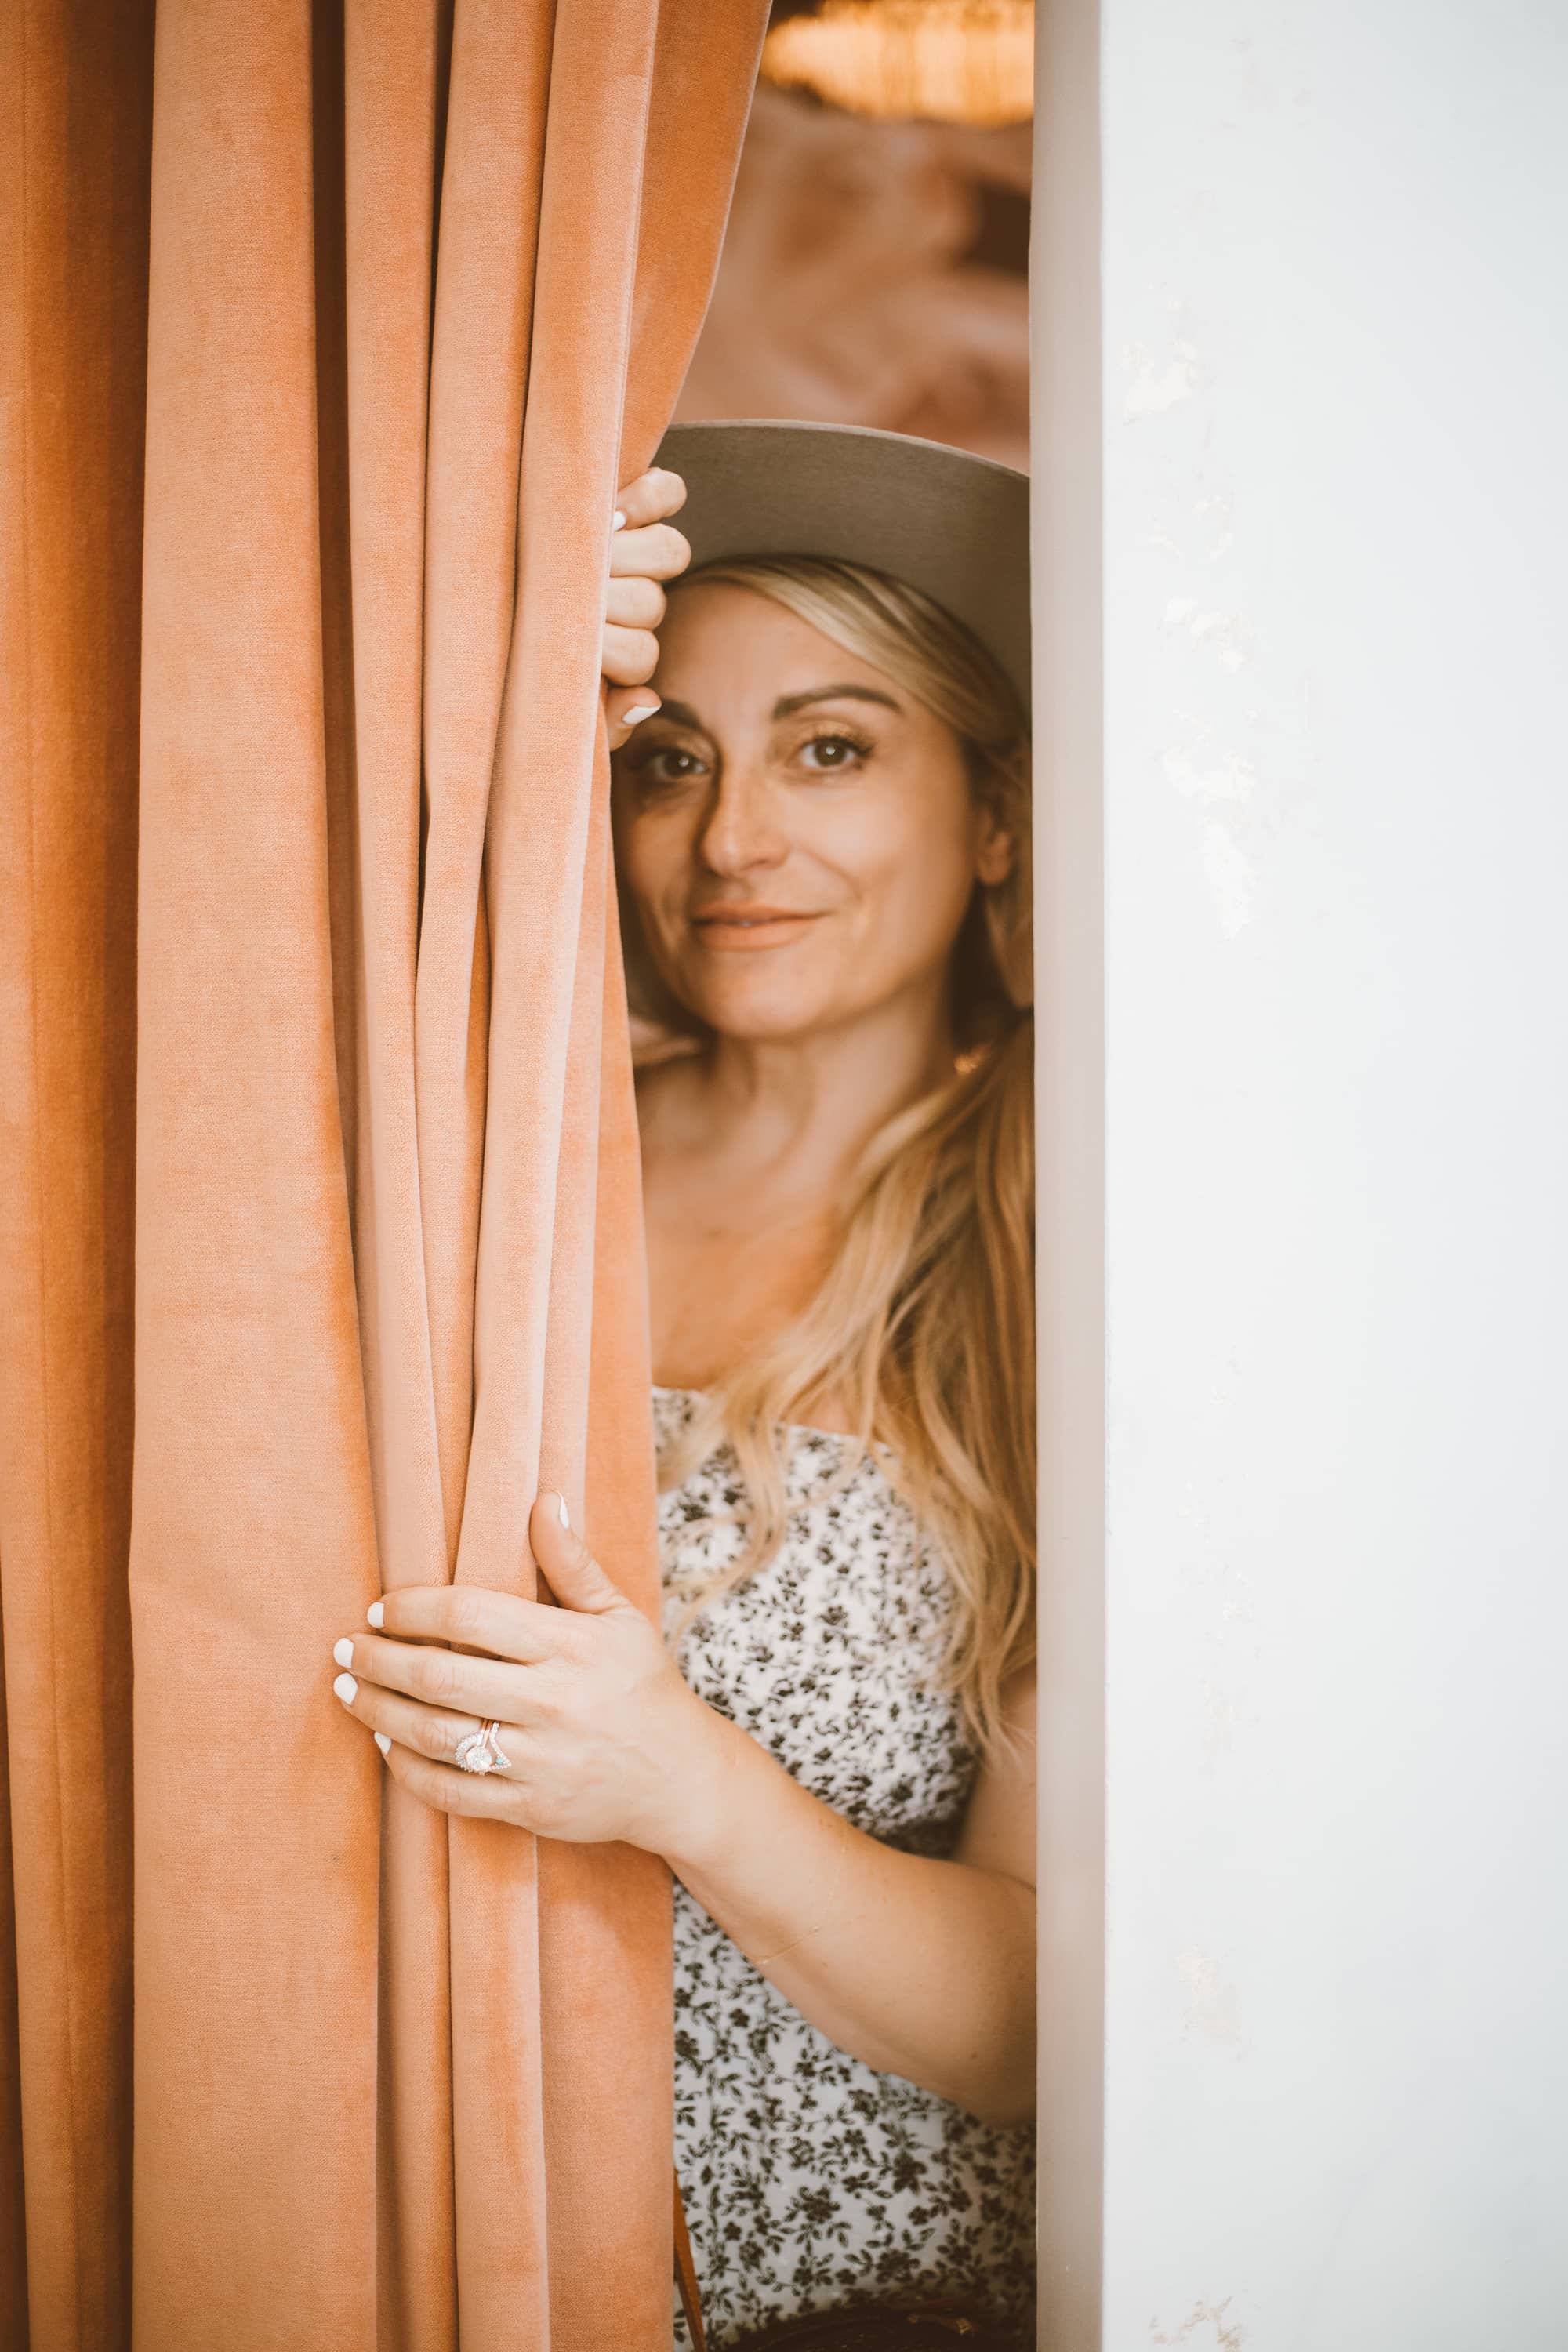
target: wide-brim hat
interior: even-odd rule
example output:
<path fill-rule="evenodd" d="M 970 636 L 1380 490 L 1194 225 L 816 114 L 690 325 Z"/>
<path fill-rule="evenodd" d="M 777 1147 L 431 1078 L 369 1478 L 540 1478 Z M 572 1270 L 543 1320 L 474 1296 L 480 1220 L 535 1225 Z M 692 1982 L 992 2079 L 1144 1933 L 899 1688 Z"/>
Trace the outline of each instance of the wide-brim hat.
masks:
<path fill-rule="evenodd" d="M 947 446 L 874 428 L 792 421 L 702 421 L 675 425 L 666 435 L 654 462 L 683 477 L 689 497 L 675 523 L 691 543 L 693 565 L 732 557 L 790 554 L 829 558 L 874 569 L 921 590 L 972 631 L 1008 675 L 1026 712 L 1030 706 L 1029 480 L 1012 467 Z"/>

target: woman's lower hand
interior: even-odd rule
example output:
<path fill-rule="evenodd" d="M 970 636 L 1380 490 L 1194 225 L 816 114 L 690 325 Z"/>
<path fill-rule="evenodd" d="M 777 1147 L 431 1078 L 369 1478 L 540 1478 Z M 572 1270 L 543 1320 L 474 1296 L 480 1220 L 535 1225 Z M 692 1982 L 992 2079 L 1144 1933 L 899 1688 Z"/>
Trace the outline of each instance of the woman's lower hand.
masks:
<path fill-rule="evenodd" d="M 389 1591 L 378 1605 L 380 1629 L 344 1637 L 335 1647 L 337 1696 L 378 1741 L 392 1776 L 419 1800 L 444 1811 L 496 1819 L 554 1838 L 577 1842 L 625 1841 L 667 1855 L 687 1843 L 693 1813 L 712 1789 L 718 1748 L 728 1726 L 689 1690 L 656 1627 L 610 1580 L 565 1523 L 561 1497 L 545 1494 L 535 1504 L 529 1530 L 534 1555 L 561 1607 L 469 1586 L 413 1587 Z M 500 1721 L 499 1743 L 510 1769 L 479 1774 L 456 1765 L 458 1745 L 489 1721 Z"/>
<path fill-rule="evenodd" d="M 689 542 L 667 520 L 685 503 L 686 487 L 679 475 L 656 467 L 639 477 L 618 494 L 610 549 L 605 625 L 603 636 L 602 670 L 609 688 L 606 709 L 610 747 L 615 750 L 626 740 L 634 726 L 659 707 L 659 697 L 647 687 L 658 660 L 656 631 L 666 608 L 661 583 L 679 575 L 690 560 Z"/>

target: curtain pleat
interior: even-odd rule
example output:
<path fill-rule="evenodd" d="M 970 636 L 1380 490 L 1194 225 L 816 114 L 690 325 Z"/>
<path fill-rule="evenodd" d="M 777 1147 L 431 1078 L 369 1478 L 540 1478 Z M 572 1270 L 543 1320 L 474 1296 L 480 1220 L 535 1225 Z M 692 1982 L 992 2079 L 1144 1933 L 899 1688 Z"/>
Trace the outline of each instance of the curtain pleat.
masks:
<path fill-rule="evenodd" d="M 28 0 L 9 14 L 0 131 L 5 236 L 3 684 L 0 1587 L 9 1841 L 0 1838 L 0 2345 L 236 2352 L 661 2352 L 668 2344 L 671 2030 L 668 1873 L 640 1852 L 552 1844 L 413 1804 L 331 1696 L 331 1646 L 384 1587 L 451 1577 L 531 1594 L 525 1519 L 539 1486 L 561 1486 L 608 1570 L 647 1608 L 658 1602 L 636 1129 L 613 890 L 597 647 L 614 490 L 649 460 L 710 290 L 763 25 L 757 0 Z"/>
<path fill-rule="evenodd" d="M 0 1850 L 0 2344 L 52 2352 L 124 2346 L 129 2324 L 132 1949 L 131 1640 L 126 1589 L 131 1496 L 137 739 L 152 14 L 140 0 L 18 0 L 0 19 L 0 1615 L 3 1621 L 5 1804 Z"/>
<path fill-rule="evenodd" d="M 331 946 L 316 343 L 312 21 L 308 0 L 240 8 L 168 0 L 158 11 L 153 117 L 141 766 L 135 1469 L 130 1583 L 136 1671 L 134 2323 L 139 2346 L 363 2344 L 374 2324 L 378 1756 L 320 1695 L 333 1632 L 360 1624 L 378 1585 L 338 1085 Z"/>

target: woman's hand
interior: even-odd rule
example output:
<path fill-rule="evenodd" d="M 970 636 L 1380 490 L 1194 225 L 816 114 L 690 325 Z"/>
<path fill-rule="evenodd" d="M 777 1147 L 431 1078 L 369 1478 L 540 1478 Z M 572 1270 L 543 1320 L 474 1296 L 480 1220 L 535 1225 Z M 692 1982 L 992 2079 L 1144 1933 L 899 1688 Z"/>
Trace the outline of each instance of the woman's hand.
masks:
<path fill-rule="evenodd" d="M 472 1586 L 411 1587 L 388 1592 L 378 1605 L 380 1630 L 343 1638 L 332 1654 L 342 1668 L 333 1688 L 353 1716 L 375 1735 L 393 1777 L 413 1794 L 438 1810 L 500 1820 L 556 1839 L 581 1842 L 625 1841 L 662 1854 L 681 1844 L 710 1789 L 726 1724 L 690 1692 L 653 1623 L 615 1587 L 566 1524 L 560 1496 L 546 1494 L 535 1504 L 529 1529 L 535 1558 L 562 1605 L 555 1607 Z M 457 1744 L 489 1720 L 500 1720 L 499 1742 L 512 1769 L 479 1775 L 456 1767 Z"/>
<path fill-rule="evenodd" d="M 657 628 L 664 614 L 666 599 L 659 583 L 678 576 L 691 558 L 688 541 L 667 520 L 685 503 L 686 487 L 678 474 L 656 467 L 638 478 L 619 493 L 611 541 L 602 671 L 611 688 L 606 701 L 610 748 L 624 744 L 634 726 L 659 708 L 659 698 L 646 687 L 658 661 Z"/>
<path fill-rule="evenodd" d="M 998 2125 L 1019 2123 L 1033 2108 L 1035 2005 L 1032 1813 L 1016 1801 L 1033 1782 L 995 1797 L 953 1860 L 914 1855 L 881 1843 L 811 1794 L 758 1742 L 689 1691 L 652 1623 L 615 1588 L 563 1522 L 558 1496 L 538 1500 L 529 1524 L 533 1552 L 560 1608 L 471 1587 L 403 1588 L 384 1597 L 379 1628 L 338 1643 L 338 1697 L 377 1738 L 394 1779 L 428 1805 L 578 1842 L 624 1841 L 664 1856 L 707 1913 L 814 2026 L 877 2071 L 901 2075 Z M 494 1719 L 510 1769 L 479 1776 L 456 1767 L 458 1743 Z"/>

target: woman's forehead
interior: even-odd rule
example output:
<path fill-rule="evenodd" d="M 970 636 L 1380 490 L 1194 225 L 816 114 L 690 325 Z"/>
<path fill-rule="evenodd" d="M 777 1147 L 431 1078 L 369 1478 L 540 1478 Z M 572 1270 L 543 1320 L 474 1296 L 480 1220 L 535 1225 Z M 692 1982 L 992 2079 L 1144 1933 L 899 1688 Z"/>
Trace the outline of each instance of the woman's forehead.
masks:
<path fill-rule="evenodd" d="M 776 701 L 838 683 L 867 688 L 895 709 L 905 709 L 909 699 L 884 672 L 766 594 L 731 582 L 684 583 L 670 597 L 668 615 L 661 628 L 659 659 L 654 683 L 665 700 L 770 715 Z"/>

